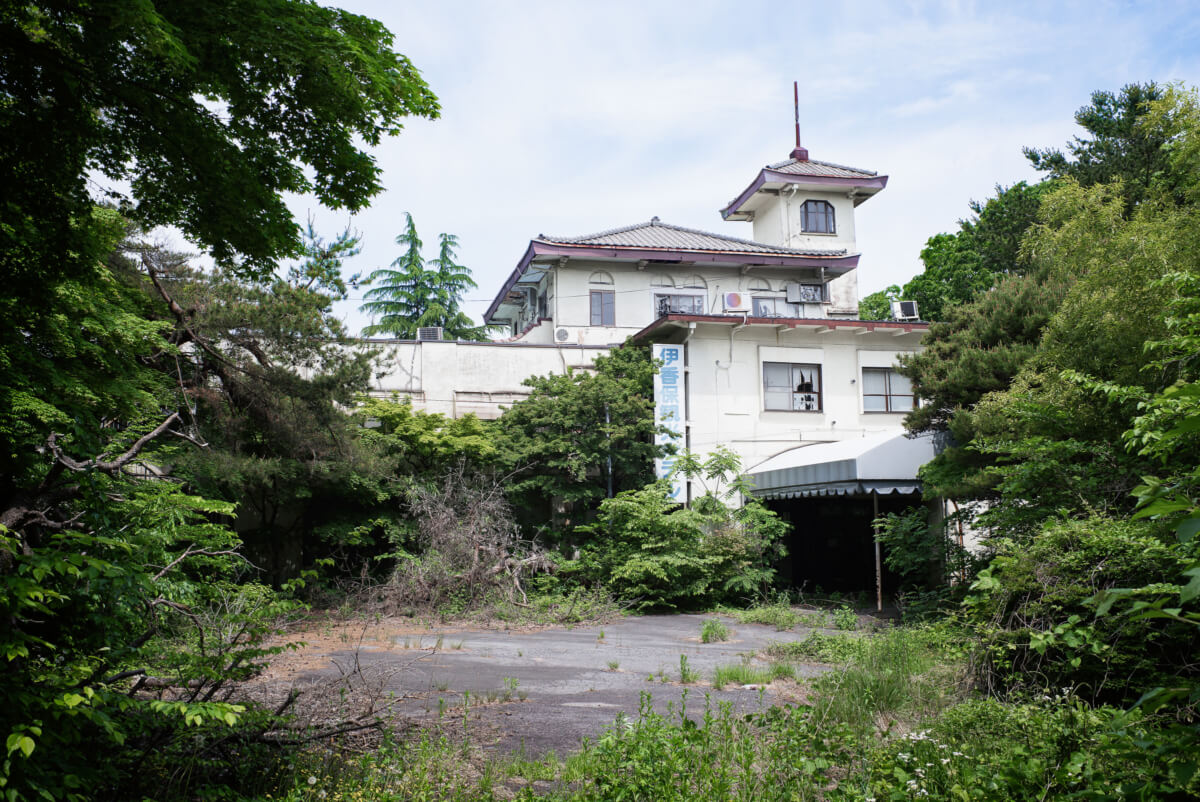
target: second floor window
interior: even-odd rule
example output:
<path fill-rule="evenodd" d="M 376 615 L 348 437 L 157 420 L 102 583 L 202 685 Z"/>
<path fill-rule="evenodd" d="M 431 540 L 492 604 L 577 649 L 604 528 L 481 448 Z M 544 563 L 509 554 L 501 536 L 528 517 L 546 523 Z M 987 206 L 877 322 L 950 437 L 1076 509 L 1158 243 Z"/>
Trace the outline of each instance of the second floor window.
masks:
<path fill-rule="evenodd" d="M 911 382 L 908 378 L 889 368 L 863 368 L 863 407 L 865 412 L 908 412 L 914 408 L 914 394 Z"/>
<path fill-rule="evenodd" d="M 705 314 L 705 296 L 697 294 L 654 294 L 655 313 L 660 317 L 667 314 Z"/>
<path fill-rule="evenodd" d="M 611 291 L 598 291 L 592 290 L 590 294 L 590 317 L 592 326 L 615 326 L 615 293 Z"/>
<path fill-rule="evenodd" d="M 798 318 L 802 316 L 801 304 L 789 303 L 782 297 L 768 297 L 754 296 L 753 301 L 753 316 L 758 317 L 785 317 Z"/>
<path fill-rule="evenodd" d="M 808 200 L 801 207 L 802 231 L 806 233 L 815 233 L 832 234 L 836 233 L 834 210 L 833 206 L 827 201 L 815 200 Z"/>
<path fill-rule="evenodd" d="M 768 411 L 821 411 L 821 366 L 817 364 L 806 364 L 771 362 L 763 362 L 764 409 Z"/>

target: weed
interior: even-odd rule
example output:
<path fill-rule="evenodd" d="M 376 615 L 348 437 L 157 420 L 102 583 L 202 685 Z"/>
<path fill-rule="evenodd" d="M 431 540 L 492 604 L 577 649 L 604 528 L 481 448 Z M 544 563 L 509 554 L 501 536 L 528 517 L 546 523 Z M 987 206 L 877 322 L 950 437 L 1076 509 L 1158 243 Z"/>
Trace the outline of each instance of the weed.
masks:
<path fill-rule="evenodd" d="M 619 668 L 619 661 L 613 660 L 607 661 L 607 666 L 609 671 L 617 671 Z"/>
<path fill-rule="evenodd" d="M 860 636 L 840 635 L 827 635 L 820 632 L 812 632 L 803 641 L 787 642 L 773 642 L 768 644 L 765 650 L 767 656 L 774 659 L 807 659 L 819 662 L 832 663 L 846 663 L 862 655 L 866 648 L 866 639 Z"/>
<path fill-rule="evenodd" d="M 434 685 L 435 689 L 441 692 L 444 692 L 448 690 L 448 681 L 442 680 L 438 680 Z"/>
<path fill-rule="evenodd" d="M 733 615 L 742 623 L 756 623 L 774 626 L 777 631 L 789 630 L 795 627 L 800 621 L 800 616 L 795 610 L 785 603 L 774 603 L 772 604 L 757 605 L 748 609 L 732 611 Z"/>
<path fill-rule="evenodd" d="M 461 650 L 464 646 L 465 642 L 461 640 L 451 644 L 451 648 L 455 650 Z"/>
<path fill-rule="evenodd" d="M 439 634 L 433 648 L 436 650 L 441 650 L 443 645 L 443 636 Z"/>
<path fill-rule="evenodd" d="M 683 684 L 691 684 L 698 681 L 701 678 L 698 672 L 688 666 L 688 661 L 686 655 L 680 654 L 680 682 Z"/>
<path fill-rule="evenodd" d="M 605 640 L 605 633 L 603 629 L 601 629 L 598 634 L 597 639 L 597 641 L 602 642 Z"/>
<path fill-rule="evenodd" d="M 714 618 L 703 621 L 701 628 L 701 640 L 703 643 L 722 642 L 729 640 L 729 632 L 727 626 L 719 619 Z"/>
<path fill-rule="evenodd" d="M 855 631 L 858 627 L 858 619 L 857 615 L 853 609 L 846 605 L 841 605 L 833 614 L 834 625 L 836 629 L 846 631 Z"/>

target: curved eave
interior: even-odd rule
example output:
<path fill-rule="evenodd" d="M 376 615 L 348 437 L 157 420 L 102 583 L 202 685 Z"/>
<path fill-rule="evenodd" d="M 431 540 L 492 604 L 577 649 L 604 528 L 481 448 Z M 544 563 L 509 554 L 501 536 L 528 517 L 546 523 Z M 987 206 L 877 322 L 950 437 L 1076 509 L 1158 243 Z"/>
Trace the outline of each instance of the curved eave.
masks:
<path fill-rule="evenodd" d="M 687 250 L 681 249 L 551 243 L 533 239 L 524 255 L 484 314 L 484 322 L 489 323 L 509 293 L 537 257 L 552 256 L 606 260 L 626 260 L 630 261 L 651 260 L 660 264 L 673 262 L 714 263 L 761 266 L 806 267 L 824 267 L 829 275 L 841 275 L 857 267 L 859 254 L 832 256 L 752 252 Z"/>
<path fill-rule="evenodd" d="M 741 215 L 741 210 L 745 203 L 766 184 L 798 184 L 835 189 L 854 189 L 863 191 L 864 197 L 855 199 L 855 205 L 885 188 L 888 180 L 888 176 L 860 177 L 851 178 L 843 177 L 797 175 L 764 168 L 750 185 L 726 207 L 720 210 L 723 219 L 736 221 L 750 219 Z"/>

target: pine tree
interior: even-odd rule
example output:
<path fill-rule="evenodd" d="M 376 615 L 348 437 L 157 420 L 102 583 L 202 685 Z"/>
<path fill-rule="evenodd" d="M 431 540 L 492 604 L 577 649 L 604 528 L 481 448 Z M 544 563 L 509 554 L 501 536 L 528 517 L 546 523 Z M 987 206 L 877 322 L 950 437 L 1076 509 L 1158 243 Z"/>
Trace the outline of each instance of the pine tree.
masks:
<path fill-rule="evenodd" d="M 366 293 L 367 302 L 359 308 L 379 318 L 364 328 L 363 335 L 387 334 L 402 339 L 415 339 L 419 327 L 441 327 L 447 339 L 482 341 L 487 339 L 488 326 L 476 326 L 459 307 L 464 292 L 477 286 L 466 267 L 456 262 L 457 236 L 443 233 L 439 235 L 439 255 L 426 263 L 421 254 L 423 246 L 411 215 L 406 213 L 406 228 L 395 240 L 406 249 L 389 267 L 376 270 L 367 276 L 366 283 L 379 283 Z"/>

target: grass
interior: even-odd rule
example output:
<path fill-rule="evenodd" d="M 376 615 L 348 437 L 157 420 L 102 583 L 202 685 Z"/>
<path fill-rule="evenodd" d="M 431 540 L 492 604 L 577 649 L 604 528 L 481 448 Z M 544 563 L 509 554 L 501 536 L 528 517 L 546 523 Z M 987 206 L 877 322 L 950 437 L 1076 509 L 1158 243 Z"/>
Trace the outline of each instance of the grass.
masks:
<path fill-rule="evenodd" d="M 679 802 L 696 799 L 783 800 L 888 799 L 1008 799 L 1123 798 L 1121 788 L 1151 782 L 1169 785 L 1168 766 L 1157 754 L 1136 748 L 1146 726 L 1114 709 L 1089 708 L 1067 694 L 1008 705 L 992 699 L 967 699 L 955 690 L 953 639 L 938 631 L 898 628 L 870 636 L 820 634 L 795 644 L 772 644 L 767 653 L 778 662 L 764 668 L 747 658 L 736 665 L 719 668 L 713 684 L 762 684 L 792 673 L 791 657 L 839 653 L 843 667 L 815 682 L 809 705 L 772 707 L 746 715 L 710 698 L 687 709 L 687 696 L 658 713 L 645 692 L 636 718 L 620 716 L 608 730 L 569 757 L 516 755 L 498 760 L 469 745 L 465 695 L 460 739 L 446 731 L 458 726 L 458 717 L 442 719 L 443 730 L 422 732 L 404 741 L 388 741 L 366 752 L 332 752 L 324 744 L 299 760 L 273 800 L 359 802 L 407 799 L 458 801 L 506 799 L 587 802 L 616 799 Z M 1195 780 L 1185 793 L 1144 798 L 1194 798 Z M 519 687 L 514 677 L 503 683 L 510 693 Z M 682 654 L 681 675 L 692 670 Z"/>
<path fill-rule="evenodd" d="M 701 626 L 701 641 L 704 643 L 723 642 L 728 640 L 730 634 L 728 628 L 720 619 L 712 618 L 704 621 Z"/>
<path fill-rule="evenodd" d="M 829 635 L 819 632 L 812 632 L 804 640 L 789 642 L 771 642 L 764 650 L 765 655 L 770 658 L 784 660 L 804 659 L 819 662 L 839 664 L 849 662 L 859 657 L 865 652 L 868 639 L 852 635 Z"/>
<path fill-rule="evenodd" d="M 773 626 L 778 631 L 793 629 L 801 620 L 800 614 L 789 605 L 780 603 L 759 605 L 743 610 L 734 610 L 728 611 L 744 624 L 753 623 Z"/>

